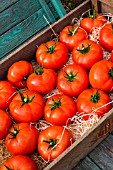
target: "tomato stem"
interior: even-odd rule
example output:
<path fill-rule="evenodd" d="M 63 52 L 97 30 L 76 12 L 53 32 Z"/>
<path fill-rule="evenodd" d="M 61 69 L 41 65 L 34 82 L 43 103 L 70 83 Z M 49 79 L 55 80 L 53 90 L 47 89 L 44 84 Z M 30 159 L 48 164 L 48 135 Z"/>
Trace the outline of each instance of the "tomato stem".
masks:
<path fill-rule="evenodd" d="M 19 93 L 21 98 L 22 104 L 23 105 L 27 103 L 31 103 L 35 97 L 36 95 L 36 93 L 34 93 L 34 94 L 31 98 L 31 100 L 28 95 L 27 93 L 25 97 L 22 92 L 19 90 L 18 93 Z"/>
<path fill-rule="evenodd" d="M 45 140 L 42 141 L 45 142 L 49 144 L 48 149 L 52 147 L 53 150 L 55 148 L 53 147 L 57 144 L 56 140 L 52 139 L 47 140 L 49 141 Z"/>
<path fill-rule="evenodd" d="M 57 39 L 51 47 L 49 47 L 45 45 L 47 49 L 47 53 L 51 53 L 50 54 L 54 53 L 56 45 L 57 41 L 58 42 Z"/>
<path fill-rule="evenodd" d="M 69 74 L 65 71 L 66 76 L 64 77 L 68 80 L 67 81 L 73 82 L 72 81 L 76 80 L 76 77 L 78 73 L 77 71 L 76 74 L 73 75 L 72 71 L 71 69 Z"/>
<path fill-rule="evenodd" d="M 11 139 L 16 138 L 16 137 L 20 130 L 16 128 L 13 126 L 14 131 L 12 133 L 9 129 L 8 132 L 12 137 Z"/>
<path fill-rule="evenodd" d="M 44 72 L 44 67 L 39 65 L 38 68 L 38 69 L 36 68 L 35 70 L 34 68 L 34 73 L 38 75 L 42 75 Z"/>
<path fill-rule="evenodd" d="M 89 43 L 87 47 L 84 47 L 84 44 L 82 44 L 82 49 L 77 49 L 77 52 L 78 50 L 81 54 L 85 54 L 89 52 L 90 50 L 91 43 L 90 45 Z"/>
<path fill-rule="evenodd" d="M 96 10 L 92 10 L 92 14 L 93 13 L 92 15 L 90 9 L 88 12 L 88 17 L 94 19 L 96 18 L 97 14 Z"/>
<path fill-rule="evenodd" d="M 112 80 L 113 78 L 113 68 L 111 68 L 108 73 L 109 76 Z"/>
<path fill-rule="evenodd" d="M 72 31 L 68 28 L 69 33 L 68 36 L 73 36 L 78 32 L 79 26 L 77 26 L 74 30 L 74 26 L 72 26 Z"/>
<path fill-rule="evenodd" d="M 7 165 L 3 165 L 5 166 L 7 170 L 14 170 L 10 168 L 7 166 Z"/>
<path fill-rule="evenodd" d="M 94 103 L 98 103 L 99 98 L 100 100 L 100 95 L 98 91 L 95 91 L 97 92 L 93 95 L 91 95 L 91 97 L 90 101 L 92 101 Z"/>
<path fill-rule="evenodd" d="M 54 100 L 52 97 L 52 101 L 55 103 L 49 105 L 52 106 L 51 110 L 55 110 L 55 109 L 60 107 L 61 106 L 61 102 L 59 98 L 59 100 Z"/>

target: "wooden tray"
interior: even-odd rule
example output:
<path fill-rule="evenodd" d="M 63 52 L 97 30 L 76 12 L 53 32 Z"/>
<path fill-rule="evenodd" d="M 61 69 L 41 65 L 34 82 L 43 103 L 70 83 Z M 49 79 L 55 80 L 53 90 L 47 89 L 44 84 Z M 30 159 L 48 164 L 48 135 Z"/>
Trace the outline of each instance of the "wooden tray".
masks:
<path fill-rule="evenodd" d="M 47 166 L 44 170 L 61 170 L 65 169 L 66 170 L 70 170 L 84 157 L 94 148 L 113 130 L 113 109 L 111 109 L 109 113 L 108 113 L 96 124 L 84 135 L 76 141 L 56 159 Z M 48 41 L 53 33 L 52 29 L 55 31 L 55 33 L 59 33 L 66 25 L 70 24 L 73 18 L 77 18 L 81 16 L 82 13 L 91 8 L 91 2 L 90 0 L 86 0 L 86 1 L 69 13 L 64 16 L 64 17 L 53 24 L 51 29 L 49 28 L 48 28 L 39 34 L 38 34 L 27 42 L 17 49 L 12 53 L 2 60 L 0 62 L 0 78 L 1 80 L 5 78 L 8 69 L 11 64 L 19 60 L 24 59 L 29 61 L 34 58 L 35 59 L 36 46 L 39 45 L 44 42 Z M 104 6 L 104 12 L 108 13 L 110 8 L 108 8 L 109 4 L 108 4 L 106 10 Z M 94 0 L 92 0 L 93 5 L 94 4 Z M 107 4 L 107 0 L 105 1 Z"/>

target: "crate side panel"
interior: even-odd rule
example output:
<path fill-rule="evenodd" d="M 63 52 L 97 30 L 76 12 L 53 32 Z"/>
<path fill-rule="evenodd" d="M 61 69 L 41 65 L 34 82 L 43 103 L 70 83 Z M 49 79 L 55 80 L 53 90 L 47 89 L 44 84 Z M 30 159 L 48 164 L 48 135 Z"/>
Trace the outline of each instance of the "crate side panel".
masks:
<path fill-rule="evenodd" d="M 19 1 L 20 0 L 9 0 L 11 1 L 7 0 L 0 0 L 0 12 L 4 10 L 15 3 Z"/>

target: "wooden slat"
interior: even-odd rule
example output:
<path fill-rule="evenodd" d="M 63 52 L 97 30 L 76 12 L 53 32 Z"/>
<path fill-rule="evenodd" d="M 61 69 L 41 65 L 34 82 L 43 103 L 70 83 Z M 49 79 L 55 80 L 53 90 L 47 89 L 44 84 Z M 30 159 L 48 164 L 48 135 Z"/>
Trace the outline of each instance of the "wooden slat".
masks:
<path fill-rule="evenodd" d="M 99 8 L 103 7 L 101 5 L 101 2 L 104 6 L 105 4 L 111 7 L 113 7 L 113 0 L 91 0 L 92 5 L 96 11 L 102 10 Z M 107 12 L 107 11 L 106 10 L 106 12 Z"/>
<path fill-rule="evenodd" d="M 74 168 L 71 170 L 102 170 L 88 157 L 87 157 Z"/>
<path fill-rule="evenodd" d="M 0 0 L 0 12 L 4 10 L 10 6 L 20 0 Z"/>
<path fill-rule="evenodd" d="M 105 4 L 113 7 L 113 0 L 97 0 L 104 3 L 105 3 Z"/>
<path fill-rule="evenodd" d="M 38 0 L 28 0 L 26 1 L 20 0 L 9 8 L 4 11 L 0 14 L 0 35 L 7 31 L 7 30 L 11 29 L 11 28 L 19 23 L 24 20 L 31 15 L 37 11 L 41 8 L 41 6 Z"/>
<path fill-rule="evenodd" d="M 60 0 L 50 0 L 52 3 L 58 14 L 59 18 L 62 18 L 65 14 L 66 16 L 66 11 L 63 6 Z"/>

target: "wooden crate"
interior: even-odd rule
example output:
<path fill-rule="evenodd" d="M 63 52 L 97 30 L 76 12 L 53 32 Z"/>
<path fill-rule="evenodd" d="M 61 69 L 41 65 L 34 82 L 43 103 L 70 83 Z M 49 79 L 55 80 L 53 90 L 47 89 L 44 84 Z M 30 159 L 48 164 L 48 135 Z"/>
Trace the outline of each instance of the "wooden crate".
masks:
<path fill-rule="evenodd" d="M 94 148 L 113 130 L 113 109 L 112 109 L 96 124 L 84 135 L 76 141 L 66 150 L 56 159 L 47 166 L 44 170 L 61 170 L 65 169 L 66 170 L 70 170 L 83 158 Z M 65 26 L 71 23 L 72 19 L 76 17 L 80 17 L 81 14 L 87 10 L 91 8 L 91 2 L 90 0 L 86 0 L 86 1 L 69 13 L 67 14 L 52 25 L 52 28 L 48 28 L 42 32 L 36 35 L 13 52 L 2 60 L 0 62 L 0 78 L 1 80 L 5 78 L 8 69 L 11 65 L 13 63 L 22 59 L 28 60 L 29 61 L 35 57 L 35 54 L 37 46 L 44 42 L 48 41 L 53 33 L 53 31 L 52 30 L 53 28 L 55 33 L 59 33 Z M 104 9 L 105 12 L 109 12 L 109 2 L 106 9 Z M 94 0 L 92 0 L 92 4 L 94 4 Z M 101 0 L 101 4 L 102 2 L 102 0 Z"/>

